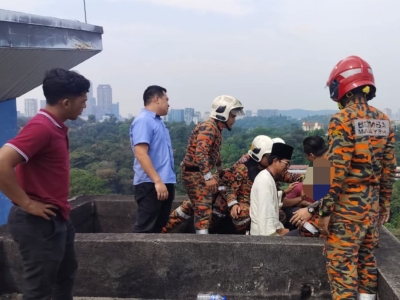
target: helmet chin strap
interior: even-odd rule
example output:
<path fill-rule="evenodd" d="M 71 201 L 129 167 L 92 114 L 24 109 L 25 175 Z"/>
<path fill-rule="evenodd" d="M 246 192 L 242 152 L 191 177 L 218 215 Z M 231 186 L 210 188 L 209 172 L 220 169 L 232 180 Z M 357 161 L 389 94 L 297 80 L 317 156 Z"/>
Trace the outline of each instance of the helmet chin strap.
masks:
<path fill-rule="evenodd" d="M 364 98 L 367 99 L 367 96 L 370 92 L 370 88 L 369 86 L 365 86 L 362 90 L 362 91 L 364 94 Z M 355 99 L 356 95 L 354 95 L 351 91 L 347 93 L 346 96 L 347 99 Z M 341 102 L 342 101 L 337 101 L 339 110 L 342 110 L 344 107 Z"/>

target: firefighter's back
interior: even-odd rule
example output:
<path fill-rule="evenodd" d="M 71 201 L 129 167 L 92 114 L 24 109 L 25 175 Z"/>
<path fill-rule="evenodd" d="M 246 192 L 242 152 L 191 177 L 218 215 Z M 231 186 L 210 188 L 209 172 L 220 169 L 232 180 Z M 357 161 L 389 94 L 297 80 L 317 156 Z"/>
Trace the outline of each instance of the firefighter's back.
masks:
<path fill-rule="evenodd" d="M 379 110 L 365 103 L 356 103 L 345 108 L 335 115 L 333 119 L 342 123 L 347 130 L 348 138 L 353 145 L 353 149 L 344 147 L 342 151 L 353 151 L 350 165 L 343 184 L 341 195 L 338 202 L 335 206 L 335 212 L 340 215 L 348 219 L 360 221 L 370 218 L 377 213 L 379 202 L 379 188 L 381 176 L 383 169 L 384 152 L 389 138 L 393 133 L 390 120 L 386 115 Z"/>

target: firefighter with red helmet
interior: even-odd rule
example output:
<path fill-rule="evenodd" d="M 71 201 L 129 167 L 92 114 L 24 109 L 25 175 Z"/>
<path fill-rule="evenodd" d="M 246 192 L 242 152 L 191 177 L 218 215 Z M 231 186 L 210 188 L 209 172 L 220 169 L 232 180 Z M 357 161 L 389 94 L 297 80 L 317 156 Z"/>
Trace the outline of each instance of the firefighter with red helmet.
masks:
<path fill-rule="evenodd" d="M 381 225 L 389 220 L 390 201 L 395 177 L 396 162 L 395 153 L 395 139 L 390 120 L 384 113 L 369 105 L 369 101 L 375 97 L 376 90 L 372 68 L 366 61 L 357 56 L 350 56 L 338 62 L 332 71 L 327 82 L 331 99 L 339 104 L 340 111 L 331 118 L 328 131 L 328 150 L 327 155 L 335 171 L 332 185 L 327 195 L 322 199 L 319 211 L 319 229 L 326 238 L 324 252 L 327 259 L 327 270 L 332 292 L 333 300 L 345 299 L 350 300 L 369 300 L 376 299 L 377 289 L 377 270 L 374 252 L 373 236 L 376 226 Z"/>

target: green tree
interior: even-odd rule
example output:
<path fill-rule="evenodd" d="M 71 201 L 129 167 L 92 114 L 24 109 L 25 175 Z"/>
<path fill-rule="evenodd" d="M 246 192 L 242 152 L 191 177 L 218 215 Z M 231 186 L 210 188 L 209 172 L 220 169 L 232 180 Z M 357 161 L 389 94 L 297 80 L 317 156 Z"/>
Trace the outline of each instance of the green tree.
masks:
<path fill-rule="evenodd" d="M 74 197 L 81 194 L 92 195 L 96 195 L 109 194 L 110 190 L 107 186 L 106 182 L 100 178 L 95 176 L 91 172 L 84 170 L 80 169 L 72 168 L 70 174 L 70 197 Z"/>
<path fill-rule="evenodd" d="M 95 115 L 92 114 L 88 116 L 88 123 L 96 123 L 96 119 Z"/>

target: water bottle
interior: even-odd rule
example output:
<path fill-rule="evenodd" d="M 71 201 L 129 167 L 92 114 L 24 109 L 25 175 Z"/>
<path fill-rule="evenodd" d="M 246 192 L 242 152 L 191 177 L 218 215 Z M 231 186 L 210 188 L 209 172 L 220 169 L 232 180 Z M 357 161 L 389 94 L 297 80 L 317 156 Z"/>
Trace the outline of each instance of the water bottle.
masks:
<path fill-rule="evenodd" d="M 213 294 L 209 293 L 205 294 L 201 293 L 197 295 L 197 300 L 226 300 L 226 297 L 219 294 Z"/>

